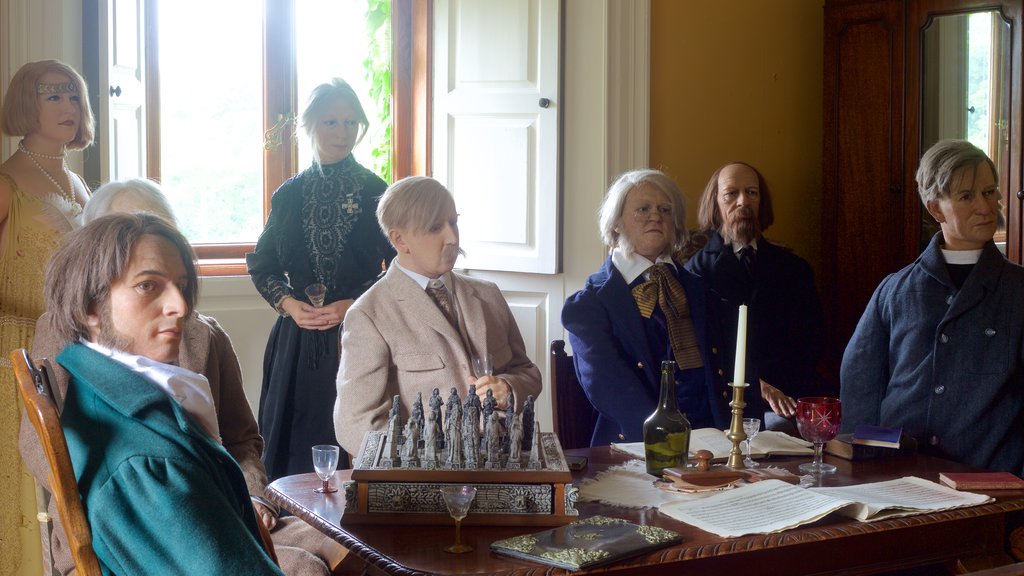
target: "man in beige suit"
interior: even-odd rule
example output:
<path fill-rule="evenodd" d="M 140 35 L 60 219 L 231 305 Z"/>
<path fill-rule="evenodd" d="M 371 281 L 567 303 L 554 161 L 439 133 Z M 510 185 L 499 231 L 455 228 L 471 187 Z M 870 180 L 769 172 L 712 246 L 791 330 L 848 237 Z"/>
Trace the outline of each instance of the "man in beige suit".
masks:
<path fill-rule="evenodd" d="M 345 317 L 334 419 L 339 444 L 350 454 L 357 454 L 365 432 L 385 429 L 393 396 L 400 395 L 403 419 L 409 416 L 418 391 L 428 398 L 435 387 L 445 391 L 455 386 L 463 399 L 472 385 L 482 401 L 490 389 L 500 411 L 525 401 L 528 395 L 537 396 L 541 389 L 540 371 L 526 355 L 523 339 L 510 310 L 499 289 L 492 283 L 451 272 L 459 253 L 458 215 L 450 192 L 434 179 L 410 176 L 390 186 L 380 200 L 377 211 L 378 222 L 398 253 L 386 275 L 357 300 Z M 491 355 L 494 374 L 477 376 L 473 373 L 472 358 Z"/>

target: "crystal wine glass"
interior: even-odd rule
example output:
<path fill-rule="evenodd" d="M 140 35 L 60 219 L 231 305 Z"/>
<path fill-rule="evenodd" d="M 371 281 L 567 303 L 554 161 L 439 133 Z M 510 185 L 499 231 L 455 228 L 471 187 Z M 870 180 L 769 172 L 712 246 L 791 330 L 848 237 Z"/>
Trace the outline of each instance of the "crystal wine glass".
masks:
<path fill-rule="evenodd" d="M 754 437 L 759 433 L 761 422 L 760 418 L 743 418 L 743 429 L 746 435 L 746 456 L 743 462 L 747 468 L 755 468 L 761 465 L 751 458 L 751 443 Z"/>
<path fill-rule="evenodd" d="M 461 543 L 460 534 L 460 528 L 462 519 L 467 515 L 471 504 L 474 499 L 477 492 L 476 488 L 472 486 L 444 486 L 440 490 L 451 517 L 455 519 L 456 527 L 456 533 L 455 544 L 454 544 L 443 549 L 447 552 L 454 553 L 463 553 L 472 551 L 473 547 Z"/>
<path fill-rule="evenodd" d="M 321 283 L 314 283 L 309 285 L 305 289 L 305 294 L 309 297 L 310 301 L 315 308 L 322 308 L 326 294 L 326 286 Z"/>
<path fill-rule="evenodd" d="M 340 454 L 340 450 L 339 446 L 331 445 L 316 445 L 312 447 L 313 462 L 315 471 L 318 476 L 323 482 L 323 486 L 314 490 L 316 493 L 332 493 L 338 490 L 329 486 L 330 479 L 335 473 L 339 459 Z"/>
<path fill-rule="evenodd" d="M 836 436 L 840 427 L 841 417 L 841 404 L 839 399 L 827 397 L 806 397 L 797 400 L 796 420 L 798 429 L 802 437 L 806 440 L 813 443 L 815 452 L 813 462 L 799 465 L 799 469 L 803 472 L 812 474 L 831 473 L 836 471 L 836 466 L 822 462 L 822 453 L 824 444 Z"/>
<path fill-rule="evenodd" d="M 488 353 L 481 356 L 474 357 L 472 360 L 474 372 L 478 378 L 493 375 L 493 362 L 491 354 Z"/>

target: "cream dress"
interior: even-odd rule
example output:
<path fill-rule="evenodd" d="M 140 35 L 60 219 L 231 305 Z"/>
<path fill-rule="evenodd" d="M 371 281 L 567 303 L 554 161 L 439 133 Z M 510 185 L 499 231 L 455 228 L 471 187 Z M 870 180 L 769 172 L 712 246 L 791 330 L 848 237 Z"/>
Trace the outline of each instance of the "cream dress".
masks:
<path fill-rule="evenodd" d="M 0 502 L 19 504 L 0 506 L 0 575 L 25 574 L 29 566 L 39 566 L 40 547 L 37 524 L 34 481 L 23 465 L 18 450 L 18 438 L 21 408 L 9 357 L 10 352 L 18 348 L 31 349 L 36 319 L 44 312 L 43 286 L 45 265 L 60 244 L 62 236 L 77 226 L 77 218 L 83 208 L 79 203 L 56 194 L 41 199 L 22 191 L 8 174 L 0 175 L 12 189 L 11 203 L 0 244 L 0 363 Z"/>

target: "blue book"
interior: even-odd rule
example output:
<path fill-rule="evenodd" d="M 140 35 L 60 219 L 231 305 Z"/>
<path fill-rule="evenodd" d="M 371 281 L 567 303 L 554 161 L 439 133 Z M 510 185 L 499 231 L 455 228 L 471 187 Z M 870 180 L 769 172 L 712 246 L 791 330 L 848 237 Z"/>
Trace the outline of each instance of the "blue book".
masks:
<path fill-rule="evenodd" d="M 898 427 L 888 427 L 868 425 L 860 425 L 856 427 L 851 440 L 853 444 L 884 447 L 891 448 L 900 448 L 900 443 L 902 432 L 902 428 Z"/>

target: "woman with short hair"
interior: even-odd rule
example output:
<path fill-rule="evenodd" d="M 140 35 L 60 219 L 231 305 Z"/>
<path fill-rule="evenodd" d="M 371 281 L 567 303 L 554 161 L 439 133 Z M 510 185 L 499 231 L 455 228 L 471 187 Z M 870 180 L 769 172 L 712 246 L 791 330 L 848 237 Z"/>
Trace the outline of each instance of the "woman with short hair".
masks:
<path fill-rule="evenodd" d="M 51 256 L 58 248 L 64 235 L 74 229 L 89 193 L 85 182 L 68 168 L 65 159 L 67 151 L 87 148 L 92 142 L 94 125 L 85 82 L 73 68 L 55 59 L 25 63 L 14 75 L 3 101 L 0 128 L 3 134 L 21 138 L 14 153 L 0 166 L 0 350 L 0 469 L 5 475 L 0 478 L 0 530 L 0 573 L 25 573 L 39 566 L 40 553 L 23 549 L 17 542 L 38 542 L 38 536 L 18 535 L 20 531 L 36 532 L 35 523 L 23 519 L 36 517 L 34 498 L 23 496 L 33 492 L 30 475 L 24 471 L 18 455 L 16 441 L 20 415 L 14 375 L 6 354 L 11 350 L 31 347 L 36 321 L 45 309 L 43 297 L 44 268 Z"/>

